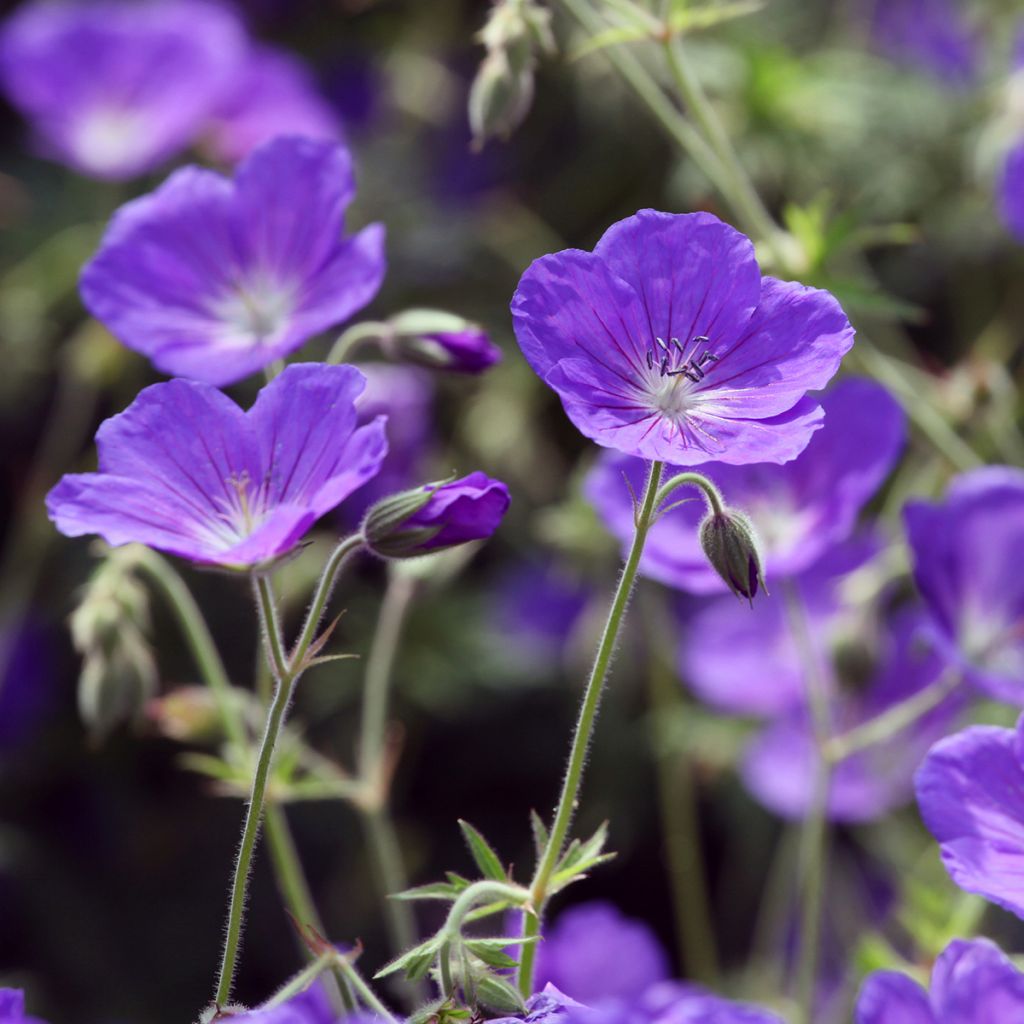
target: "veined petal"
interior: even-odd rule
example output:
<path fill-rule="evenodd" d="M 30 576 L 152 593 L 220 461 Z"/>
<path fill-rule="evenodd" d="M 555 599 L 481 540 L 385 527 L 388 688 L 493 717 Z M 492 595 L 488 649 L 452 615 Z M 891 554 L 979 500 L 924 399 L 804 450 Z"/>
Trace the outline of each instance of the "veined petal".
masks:
<path fill-rule="evenodd" d="M 939 1024 L 931 1009 L 928 995 L 919 984 L 906 975 L 893 971 L 876 971 L 865 980 L 858 996 L 855 1014 L 855 1024 Z"/>

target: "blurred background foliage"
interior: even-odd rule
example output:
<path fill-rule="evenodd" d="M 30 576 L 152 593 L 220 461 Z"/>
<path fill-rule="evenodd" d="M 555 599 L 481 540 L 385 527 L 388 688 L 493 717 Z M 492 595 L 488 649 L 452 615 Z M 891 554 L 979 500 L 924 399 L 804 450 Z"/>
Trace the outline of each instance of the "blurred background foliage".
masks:
<path fill-rule="evenodd" d="M 608 224 L 643 207 L 730 216 L 713 184 L 666 139 L 599 50 L 579 54 L 585 38 L 559 2 L 551 2 L 560 52 L 540 59 L 531 112 L 510 141 L 471 147 L 466 108 L 489 4 L 467 0 L 252 1 L 244 7 L 254 33 L 304 58 L 343 120 L 360 181 L 353 226 L 379 219 L 387 225 L 389 274 L 367 317 L 420 305 L 452 310 L 487 327 L 507 358 L 482 379 L 439 378 L 432 474 L 482 469 L 509 482 L 515 501 L 502 531 L 449 581 L 423 583 L 397 663 L 394 716 L 403 726 L 393 803 L 413 882 L 470 867 L 455 820 L 471 819 L 525 876 L 529 862 L 528 811 L 552 805 L 578 694 L 617 564 L 617 549 L 578 493 L 593 453 L 517 354 L 507 308 L 520 273 L 537 256 L 569 245 L 590 248 Z M 218 954 L 228 871 L 237 839 L 240 805 L 181 763 L 182 748 L 150 716 L 95 743 L 76 715 L 77 660 L 64 627 L 95 561 L 88 543 L 55 536 L 40 500 L 62 471 L 93 468 L 92 430 L 158 375 L 82 313 L 75 280 L 113 209 L 162 180 L 162 173 L 124 185 L 96 183 L 30 154 L 23 122 L 7 107 L 0 114 L 0 309 L 3 527 L 2 602 L 5 670 L 0 698 L 0 978 L 27 988 L 39 1016 L 88 1024 L 181 1022 L 205 1001 Z M 1010 76 L 1015 2 L 965 2 L 984 45 L 978 84 L 962 87 L 879 54 L 870 41 L 868 0 L 768 0 L 760 10 L 689 38 L 686 50 L 767 204 L 791 233 L 803 280 L 833 288 L 863 335 L 912 367 L 911 386 L 984 460 L 1021 461 L 1016 389 L 1024 324 L 1024 250 L 999 226 L 992 194 L 1002 152 L 1024 133 L 1024 84 Z M 610 820 L 617 858 L 567 899 L 610 897 L 679 952 L 666 878 L 666 824 L 658 788 L 669 780 L 668 817 L 696 814 L 724 967 L 735 973 L 752 953 L 754 969 L 732 977 L 736 994 L 761 996 L 785 951 L 784 901 L 794 837 L 742 790 L 731 769 L 746 726 L 702 710 L 675 682 L 680 597 L 648 583 L 637 596 L 594 748 L 579 830 Z M 941 872 L 937 853 L 910 811 L 882 825 L 840 830 L 830 902 L 843 929 L 854 930 L 874 891 L 920 949 L 939 949 L 956 913 L 974 913 Z M 367 968 L 389 956 L 357 819 L 346 805 L 304 802 L 289 810 L 301 854 L 332 939 L 365 942 Z M 300 958 L 263 850 L 256 869 L 238 996 L 255 1002 L 298 966 Z M 351 766 L 361 661 L 319 667 L 304 680 L 295 716 L 323 754 Z M 255 622 L 243 581 L 185 569 L 236 682 L 252 679 L 257 659 Z M 366 561 L 342 583 L 339 647 L 365 655 L 384 579 L 383 567 Z M 514 578 L 524 565 L 555 566 L 584 608 L 553 638 L 522 612 L 534 591 Z M 198 680 L 165 607 L 153 597 L 148 624 L 163 693 Z M 928 493 L 958 461 L 918 434 L 905 461 L 907 487 Z M 317 547 L 287 569 L 293 623 L 318 562 Z M 654 42 L 621 42 L 660 80 L 667 72 Z M 882 939 L 859 950 L 864 971 L 892 955 Z M 1011 940 L 1013 926 L 993 912 L 991 927 Z M 331 338 L 305 347 L 304 358 L 323 357 Z M 248 403 L 255 384 L 234 389 Z"/>

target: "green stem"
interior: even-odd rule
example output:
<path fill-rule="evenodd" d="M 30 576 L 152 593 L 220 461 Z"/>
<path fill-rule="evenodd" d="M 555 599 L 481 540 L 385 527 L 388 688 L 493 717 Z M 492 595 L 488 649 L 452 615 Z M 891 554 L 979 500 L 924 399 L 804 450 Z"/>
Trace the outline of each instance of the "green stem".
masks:
<path fill-rule="evenodd" d="M 203 615 L 190 590 L 170 563 L 156 552 L 148 548 L 139 547 L 134 562 L 150 579 L 168 602 L 178 621 L 182 633 L 202 678 L 210 690 L 228 738 L 242 750 L 248 747 L 248 738 L 241 713 L 232 692 L 233 688 Z"/>
<path fill-rule="evenodd" d="M 821 928 L 825 875 L 825 861 L 828 831 L 827 812 L 832 766 L 823 754 L 831 732 L 827 684 L 820 660 L 813 644 L 803 600 L 795 585 L 787 581 L 785 588 L 786 607 L 791 631 L 805 669 L 816 755 L 811 801 L 801 834 L 799 897 L 801 904 L 797 977 L 797 1019 L 804 1024 L 812 1024 Z"/>
<path fill-rule="evenodd" d="M 326 952 L 312 961 L 273 994 L 271 998 L 257 1008 L 260 1012 L 275 1009 L 306 990 L 315 980 L 332 967 L 336 959 L 336 955 L 332 952 Z"/>
<path fill-rule="evenodd" d="M 529 938 L 539 934 L 540 922 L 548 896 L 547 887 L 562 852 L 577 803 L 588 749 L 593 732 L 599 705 L 639 566 L 641 556 L 656 508 L 663 463 L 652 462 L 637 517 L 633 542 L 622 572 L 585 691 L 573 737 L 568 765 L 549 837 L 530 887 L 534 913 L 524 913 L 523 936 Z M 519 987 L 524 999 L 531 994 L 535 956 L 534 942 L 523 947 L 519 971 Z"/>
<path fill-rule="evenodd" d="M 833 765 L 864 749 L 892 739 L 939 705 L 960 684 L 961 676 L 957 670 L 947 670 L 935 681 L 903 701 L 892 706 L 877 716 L 828 740 L 823 748 L 825 756 Z"/>
<path fill-rule="evenodd" d="M 384 322 L 369 321 L 362 323 L 356 324 L 346 329 L 337 339 L 330 350 L 325 361 L 328 364 L 334 365 L 349 361 L 360 346 L 386 338 L 393 332 L 390 325 Z"/>
<path fill-rule="evenodd" d="M 398 1018 L 385 1006 L 368 985 L 349 958 L 343 954 L 336 954 L 336 966 L 350 987 L 367 1008 L 391 1024 L 400 1024 Z"/>

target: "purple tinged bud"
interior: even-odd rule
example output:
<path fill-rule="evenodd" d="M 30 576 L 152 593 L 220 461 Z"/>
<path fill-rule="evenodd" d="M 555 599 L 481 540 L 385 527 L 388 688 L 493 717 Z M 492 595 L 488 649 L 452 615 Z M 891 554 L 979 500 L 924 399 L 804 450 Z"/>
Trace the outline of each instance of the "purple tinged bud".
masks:
<path fill-rule="evenodd" d="M 480 373 L 500 361 L 502 353 L 480 326 L 451 313 L 427 309 L 412 309 L 392 317 L 389 322 L 397 355 L 404 360 L 430 367 L 466 373 Z"/>
<path fill-rule="evenodd" d="M 758 546 L 752 525 L 745 515 L 724 507 L 722 511 L 710 511 L 700 525 L 700 543 L 705 555 L 712 566 L 734 594 L 751 602 L 758 591 L 759 586 L 765 588 Z"/>
<path fill-rule="evenodd" d="M 416 557 L 488 537 L 496 530 L 510 503 L 508 488 L 502 483 L 477 472 L 464 478 L 432 484 L 385 498 L 371 507 L 364 520 L 362 531 L 366 547 L 383 558 L 407 558 Z"/>

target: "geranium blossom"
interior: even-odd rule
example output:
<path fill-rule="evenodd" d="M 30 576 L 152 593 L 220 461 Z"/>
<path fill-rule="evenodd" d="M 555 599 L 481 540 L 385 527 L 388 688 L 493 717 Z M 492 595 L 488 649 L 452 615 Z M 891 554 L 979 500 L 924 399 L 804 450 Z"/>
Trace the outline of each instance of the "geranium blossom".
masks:
<path fill-rule="evenodd" d="M 826 421 L 797 459 L 782 466 L 767 464 L 739 467 L 713 462 L 700 468 L 718 487 L 727 503 L 747 514 L 757 532 L 766 580 L 797 574 L 810 567 L 835 544 L 850 537 L 861 510 L 895 466 L 905 442 L 905 419 L 895 400 L 879 385 L 860 378 L 841 381 L 821 399 Z M 689 501 L 661 516 L 650 531 L 641 565 L 644 574 L 682 590 L 698 593 L 723 593 L 727 588 L 703 555 L 697 529 L 705 511 L 702 500 Z M 586 495 L 612 533 L 628 546 L 633 534 L 632 498 L 622 478 L 625 473 L 637 495 L 642 492 L 646 468 L 640 460 L 616 454 L 605 454 L 585 483 Z M 674 468 L 666 468 L 666 479 Z"/>
<path fill-rule="evenodd" d="M 44 150 L 90 176 L 114 179 L 129 178 L 156 167 L 192 141 L 219 100 L 244 55 L 246 44 L 243 28 L 229 6 L 198 0 L 155 0 L 149 3 L 131 3 L 120 0 L 91 0 L 87 3 L 30 3 L 10 17 L 0 34 L 0 80 L 10 101 L 29 118 Z"/>
<path fill-rule="evenodd" d="M 190 166 L 174 173 L 156 192 L 126 204 L 115 216 L 98 251 L 81 273 L 81 294 L 88 309 L 126 345 L 148 356 L 160 370 L 221 386 L 238 380 L 297 349 L 307 339 L 351 316 L 375 296 L 385 270 L 382 226 L 373 224 L 352 237 L 342 237 L 345 210 L 355 193 L 349 151 L 332 142 L 285 136 L 259 147 L 238 167 L 233 182 L 212 171 Z"/>
<path fill-rule="evenodd" d="M 996 698 L 1024 706 L 1024 578 L 1017 553 L 1024 551 L 1024 470 L 995 466 L 972 471 L 955 478 L 943 503 L 911 502 L 905 508 L 905 522 L 914 562 L 915 579 L 932 617 L 937 638 L 952 661 L 961 667 L 966 679 Z"/>
<path fill-rule="evenodd" d="M 113 546 L 135 541 L 201 563 L 241 568 L 263 564 L 292 550 L 317 520 L 374 475 L 386 452 L 383 417 L 357 429 L 355 400 L 363 386 L 363 377 L 354 367 L 296 363 L 265 387 L 248 413 L 211 386 L 179 379 L 143 390 L 127 410 L 102 424 L 97 436 L 100 472 L 65 476 L 47 496 L 47 508 L 58 529 L 70 537 L 97 533 Z"/>
<path fill-rule="evenodd" d="M 823 420 L 819 406 L 805 393 L 825 387 L 853 342 L 853 331 L 837 301 L 827 292 L 762 276 L 749 238 L 706 213 L 676 215 L 645 210 L 610 227 L 592 252 L 567 250 L 537 259 L 524 273 L 512 303 L 515 331 L 523 353 L 539 376 L 559 394 L 568 416 L 583 434 L 600 444 L 640 458 L 685 465 L 716 461 L 732 464 L 787 461 L 799 455 Z"/>

